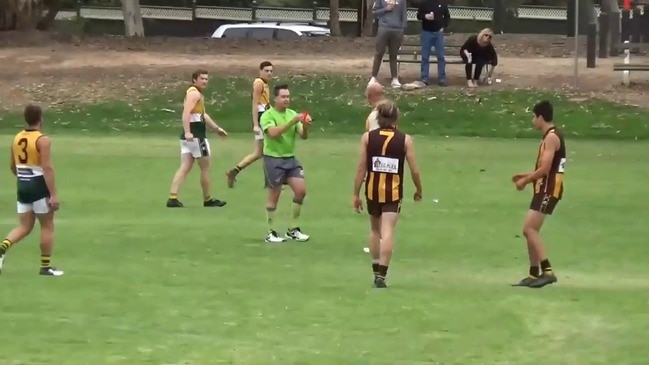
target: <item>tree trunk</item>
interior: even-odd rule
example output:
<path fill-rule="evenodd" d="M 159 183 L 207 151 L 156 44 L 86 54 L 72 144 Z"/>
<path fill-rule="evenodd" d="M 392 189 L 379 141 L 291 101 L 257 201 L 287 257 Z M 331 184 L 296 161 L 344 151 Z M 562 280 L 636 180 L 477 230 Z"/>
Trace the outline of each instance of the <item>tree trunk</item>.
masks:
<path fill-rule="evenodd" d="M 365 3 L 365 7 L 367 14 L 363 28 L 362 35 L 367 37 L 372 36 L 373 36 L 373 31 L 374 17 L 372 11 L 372 9 L 374 4 L 374 0 L 363 0 Z"/>
<path fill-rule="evenodd" d="M 14 30 L 16 25 L 16 18 L 15 14 L 10 5 L 9 0 L 0 0 L 0 31 Z"/>
<path fill-rule="evenodd" d="M 20 30 L 33 30 L 40 18 L 43 10 L 42 3 L 40 0 L 8 0 L 9 6 L 16 16 L 16 20 L 15 29 Z"/>
<path fill-rule="evenodd" d="M 339 17 L 339 0 L 330 0 L 330 28 L 332 36 L 342 36 L 341 31 Z"/>
<path fill-rule="evenodd" d="M 139 0 L 122 0 L 122 7 L 124 20 L 125 32 L 126 36 L 131 37 L 135 36 L 144 37 L 144 30 L 141 12 L 140 4 Z"/>
<path fill-rule="evenodd" d="M 56 16 L 61 9 L 61 0 L 45 0 L 44 6 L 49 10 L 46 15 L 40 19 L 36 25 L 36 29 L 45 31 L 50 29 L 53 25 L 56 18 Z"/>
<path fill-rule="evenodd" d="M 619 13 L 620 11 L 620 7 L 617 0 L 602 0 L 601 5 L 601 10 L 602 12 L 611 13 Z"/>

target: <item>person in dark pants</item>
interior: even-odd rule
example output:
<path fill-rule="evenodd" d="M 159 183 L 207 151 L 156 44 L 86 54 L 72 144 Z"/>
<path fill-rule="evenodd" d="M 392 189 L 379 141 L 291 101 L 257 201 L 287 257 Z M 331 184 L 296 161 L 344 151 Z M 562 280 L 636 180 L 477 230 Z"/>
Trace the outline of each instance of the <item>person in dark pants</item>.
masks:
<path fill-rule="evenodd" d="M 479 34 L 471 36 L 464 43 L 460 50 L 460 55 L 465 63 L 465 69 L 467 84 L 468 88 L 473 88 L 477 87 L 483 69 L 486 65 L 490 65 L 487 76 L 489 84 L 494 68 L 498 62 L 497 54 L 495 49 L 492 44 L 493 34 L 491 29 L 485 27 Z"/>
<path fill-rule="evenodd" d="M 438 74 L 438 84 L 441 86 L 446 86 L 444 29 L 449 25 L 451 19 L 449 10 L 445 0 L 422 0 L 418 8 L 417 19 L 421 21 L 422 30 L 421 35 L 421 81 L 428 85 L 429 81 L 429 59 L 431 52 L 431 48 L 435 47 L 435 52 L 437 60 Z"/>
<path fill-rule="evenodd" d="M 401 87 L 398 77 L 397 57 L 407 23 L 407 5 L 406 0 L 376 0 L 373 5 L 373 13 L 378 19 L 378 29 L 376 39 L 376 50 L 373 62 L 372 73 L 372 77 L 369 83 L 378 82 L 377 78 L 386 48 L 388 49 L 390 65 L 390 71 L 392 79 L 391 85 L 394 89 Z"/>

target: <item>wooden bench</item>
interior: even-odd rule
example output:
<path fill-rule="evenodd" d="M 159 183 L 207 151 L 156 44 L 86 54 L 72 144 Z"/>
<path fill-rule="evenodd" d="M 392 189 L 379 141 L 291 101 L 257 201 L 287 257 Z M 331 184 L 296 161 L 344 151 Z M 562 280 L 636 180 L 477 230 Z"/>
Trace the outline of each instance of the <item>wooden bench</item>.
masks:
<path fill-rule="evenodd" d="M 421 64 L 421 44 L 408 42 L 403 44 L 402 44 L 398 52 L 397 65 L 399 71 L 401 63 L 412 64 Z M 445 44 L 445 55 L 446 64 L 449 65 L 459 64 L 464 65 L 465 63 L 463 59 L 459 56 L 461 47 L 460 45 Z M 432 49 L 429 59 L 429 64 L 437 64 L 437 57 L 434 51 Z M 484 70 L 482 79 L 486 78 L 490 70 L 491 65 L 486 65 Z M 389 62 L 389 56 L 387 53 L 382 60 L 383 63 Z M 447 57 L 446 55 L 451 55 L 451 58 Z M 407 57 L 401 57 L 403 56 L 409 56 Z"/>
<path fill-rule="evenodd" d="M 612 66 L 614 71 L 623 71 L 622 78 L 622 83 L 628 86 L 630 83 L 630 71 L 645 71 L 649 72 L 649 63 L 616 63 Z"/>
<path fill-rule="evenodd" d="M 421 45 L 418 43 L 403 43 L 399 49 L 397 59 L 397 64 L 400 69 L 400 63 L 413 64 L 421 64 Z M 461 46 L 457 45 L 445 45 L 445 55 L 452 55 L 452 59 L 445 56 L 446 64 L 465 64 L 459 54 Z M 429 58 L 429 63 L 433 64 L 437 64 L 437 57 L 433 49 L 431 49 L 431 54 Z M 389 62 L 389 54 L 386 53 L 382 61 L 383 63 Z"/>
<path fill-rule="evenodd" d="M 649 43 L 632 43 L 628 42 L 628 43 L 623 42 L 616 45 L 618 50 L 629 50 L 631 54 L 632 53 L 637 54 L 637 53 L 641 53 L 645 54 L 649 49 Z"/>
<path fill-rule="evenodd" d="M 635 64 L 629 63 L 628 64 L 622 63 L 615 63 L 613 66 L 613 70 L 616 71 L 649 71 L 649 63 L 639 63 Z"/>

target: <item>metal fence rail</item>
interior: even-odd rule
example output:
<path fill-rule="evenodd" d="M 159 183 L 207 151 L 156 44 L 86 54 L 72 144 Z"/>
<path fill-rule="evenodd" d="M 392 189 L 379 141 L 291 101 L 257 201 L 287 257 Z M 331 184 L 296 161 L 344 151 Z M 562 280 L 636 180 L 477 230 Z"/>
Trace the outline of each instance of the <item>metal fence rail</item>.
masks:
<path fill-rule="evenodd" d="M 259 19 L 283 21 L 296 21 L 303 22 L 316 21 L 325 22 L 329 20 L 330 13 L 329 8 L 318 7 L 310 8 L 292 8 L 266 7 L 244 8 L 196 6 L 195 9 L 189 8 L 154 6 L 141 6 L 142 17 L 149 19 L 180 20 L 189 21 L 196 19 L 205 19 L 238 21 L 245 22 Z M 83 6 L 75 11 L 60 11 L 55 19 L 62 20 L 67 20 L 79 17 L 84 19 L 123 20 L 123 14 L 121 8 L 114 8 Z M 524 6 L 517 9 L 516 16 L 522 19 L 533 19 L 567 21 L 567 8 L 547 7 L 538 7 Z M 450 7 L 451 18 L 465 20 L 491 21 L 493 16 L 493 8 Z M 357 22 L 357 9 L 340 9 L 339 18 L 341 22 Z M 416 9 L 408 10 L 408 21 L 416 21 Z M 599 17 L 600 8 L 596 6 L 596 12 Z"/>

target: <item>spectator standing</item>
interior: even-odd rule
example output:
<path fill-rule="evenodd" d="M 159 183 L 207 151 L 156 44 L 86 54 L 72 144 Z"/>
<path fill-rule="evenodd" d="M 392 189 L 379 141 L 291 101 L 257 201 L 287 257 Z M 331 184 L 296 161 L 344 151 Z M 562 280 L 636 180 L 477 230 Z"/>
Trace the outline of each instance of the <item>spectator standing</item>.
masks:
<path fill-rule="evenodd" d="M 401 87 L 398 77 L 397 58 L 407 23 L 407 4 L 406 0 L 376 0 L 373 5 L 373 14 L 378 20 L 378 29 L 376 39 L 376 50 L 373 62 L 371 83 L 376 81 L 378 84 L 377 78 L 386 48 L 388 49 L 389 57 L 390 71 L 392 79 L 391 85 L 394 89 Z"/>
<path fill-rule="evenodd" d="M 421 21 L 422 32 L 421 33 L 421 81 L 427 85 L 429 84 L 429 59 L 431 52 L 431 48 L 435 47 L 435 52 L 437 60 L 437 78 L 439 86 L 446 86 L 445 61 L 445 53 L 444 30 L 450 23 L 451 18 L 448 6 L 445 0 L 421 0 L 417 14 L 417 19 Z"/>
<path fill-rule="evenodd" d="M 487 73 L 488 83 L 490 83 L 493 71 L 498 62 L 497 53 L 492 43 L 493 35 L 493 31 L 488 28 L 484 28 L 479 34 L 470 36 L 463 45 L 460 50 L 460 57 L 464 60 L 466 77 L 468 87 L 473 88 L 477 87 L 483 68 L 487 65 L 491 65 Z M 472 69 L 475 68 L 474 72 Z"/>

